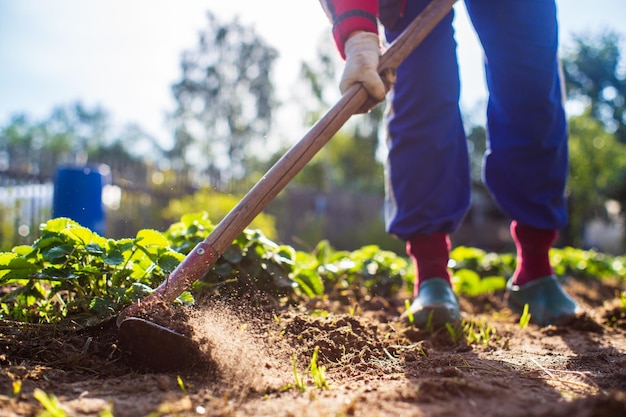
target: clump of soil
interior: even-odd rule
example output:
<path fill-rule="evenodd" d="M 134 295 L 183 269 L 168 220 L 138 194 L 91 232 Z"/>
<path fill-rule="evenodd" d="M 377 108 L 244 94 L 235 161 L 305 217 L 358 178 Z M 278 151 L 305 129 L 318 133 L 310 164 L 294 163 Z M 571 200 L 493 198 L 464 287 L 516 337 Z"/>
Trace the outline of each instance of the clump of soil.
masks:
<path fill-rule="evenodd" d="M 69 416 L 98 416 L 106 409 L 117 417 L 153 415 L 194 416 L 359 416 L 492 416 L 621 417 L 626 415 L 626 316 L 619 301 L 624 281 L 569 280 L 564 287 L 586 311 L 576 321 L 559 326 L 519 328 L 519 318 L 506 308 L 501 292 L 473 298 L 460 297 L 465 323 L 473 323 L 474 341 L 464 342 L 446 331 L 431 332 L 412 328 L 398 319 L 407 294 L 396 294 L 383 301 L 375 298 L 346 302 L 328 297 L 311 301 L 307 305 L 283 307 L 258 305 L 251 301 L 202 299 L 194 308 L 167 309 L 148 316 L 185 333 L 192 340 L 206 366 L 162 372 L 136 366 L 118 345 L 116 324 L 108 321 L 95 328 L 60 328 L 0 322 L 0 416 L 34 416 L 42 407 L 33 394 L 37 388 L 55 396 Z M 317 365 L 322 368 L 329 389 L 316 388 L 309 366 L 316 347 L 320 350 Z M 306 392 L 297 389 L 296 373 L 302 380 Z"/>

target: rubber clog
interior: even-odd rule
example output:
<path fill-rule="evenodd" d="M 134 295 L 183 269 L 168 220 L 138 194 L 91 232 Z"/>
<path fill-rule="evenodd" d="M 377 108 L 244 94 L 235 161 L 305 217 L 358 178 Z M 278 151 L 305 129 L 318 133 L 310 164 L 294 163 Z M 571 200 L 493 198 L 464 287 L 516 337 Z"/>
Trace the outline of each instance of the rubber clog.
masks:
<path fill-rule="evenodd" d="M 520 286 L 514 285 L 511 278 L 507 283 L 506 296 L 509 308 L 515 313 L 522 314 L 525 305 L 528 304 L 528 311 L 531 316 L 530 321 L 541 326 L 556 325 L 569 319 L 576 316 L 580 310 L 575 301 L 568 295 L 564 291 L 558 281 L 556 276 L 552 275 L 541 278 Z"/>
<path fill-rule="evenodd" d="M 430 278 L 420 283 L 418 290 L 418 295 L 414 300 L 409 309 L 403 314 L 402 318 L 410 320 L 415 327 L 424 329 L 428 327 L 435 329 L 443 327 L 448 323 L 453 324 L 458 324 L 461 320 L 460 311 L 458 301 L 448 281 L 441 278 Z"/>

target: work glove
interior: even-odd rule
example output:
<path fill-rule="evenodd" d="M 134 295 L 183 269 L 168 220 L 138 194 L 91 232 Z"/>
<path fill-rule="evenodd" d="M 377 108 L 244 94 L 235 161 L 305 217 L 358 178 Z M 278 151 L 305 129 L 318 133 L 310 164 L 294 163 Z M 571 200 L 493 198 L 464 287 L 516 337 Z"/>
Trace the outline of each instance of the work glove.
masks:
<path fill-rule="evenodd" d="M 360 32 L 350 37 L 345 44 L 345 51 L 346 61 L 340 84 L 340 90 L 343 94 L 354 84 L 358 82 L 362 84 L 369 94 L 370 98 L 359 112 L 366 112 L 385 99 L 387 90 L 395 83 L 395 73 L 386 72 L 384 81 L 378 73 L 378 69 L 380 54 L 380 42 L 377 34 L 369 32 Z"/>

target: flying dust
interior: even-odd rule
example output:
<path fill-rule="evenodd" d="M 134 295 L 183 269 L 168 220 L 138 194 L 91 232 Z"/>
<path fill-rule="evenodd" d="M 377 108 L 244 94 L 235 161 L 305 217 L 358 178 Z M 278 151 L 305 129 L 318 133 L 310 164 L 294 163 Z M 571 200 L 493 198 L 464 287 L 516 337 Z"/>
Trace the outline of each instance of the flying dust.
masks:
<path fill-rule="evenodd" d="M 273 321 L 265 316 L 268 312 L 261 312 L 257 315 L 254 309 L 249 309 L 240 305 L 234 306 L 221 301 L 211 301 L 195 309 L 190 314 L 188 323 L 193 329 L 193 339 L 205 356 L 204 361 L 210 362 L 220 378 L 233 388 L 240 388 L 247 391 L 265 392 L 277 390 L 292 382 L 293 374 L 291 359 L 291 348 L 282 341 L 277 326 L 273 326 Z"/>

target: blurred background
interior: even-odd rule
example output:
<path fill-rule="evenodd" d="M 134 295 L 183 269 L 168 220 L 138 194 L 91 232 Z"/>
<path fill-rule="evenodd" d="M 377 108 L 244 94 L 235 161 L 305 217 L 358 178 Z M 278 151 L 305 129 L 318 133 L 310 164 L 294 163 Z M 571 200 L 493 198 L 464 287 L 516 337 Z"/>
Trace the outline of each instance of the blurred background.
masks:
<path fill-rule="evenodd" d="M 103 235 L 114 238 L 131 237 L 144 228 L 163 230 L 187 212 L 206 211 L 216 224 L 262 176 L 339 98 L 337 84 L 342 65 L 330 36 L 330 25 L 317 1 L 191 0 L 90 0 L 7 0 L 0 3 L 0 251 L 37 239 L 40 224 L 53 217 L 68 216 Z M 563 64 L 566 81 L 571 153 L 571 168 L 568 192 L 570 223 L 561 233 L 558 244 L 624 254 L 624 212 L 626 202 L 626 63 L 624 59 L 626 3 L 621 0 L 598 0 L 591 5 L 583 0 L 558 0 Z M 270 237 L 305 251 L 324 238 L 338 249 L 354 249 L 371 243 L 403 254 L 403 244 L 385 234 L 382 215 L 384 142 L 383 105 L 368 114 L 355 116 L 253 223 Z M 461 2 L 456 3 L 455 18 L 462 85 L 461 103 L 471 154 L 474 193 L 472 207 L 461 229 L 453 237 L 453 243 L 497 251 L 512 251 L 507 222 L 480 182 L 480 165 L 485 146 L 484 116 L 486 99 L 481 50 Z"/>

